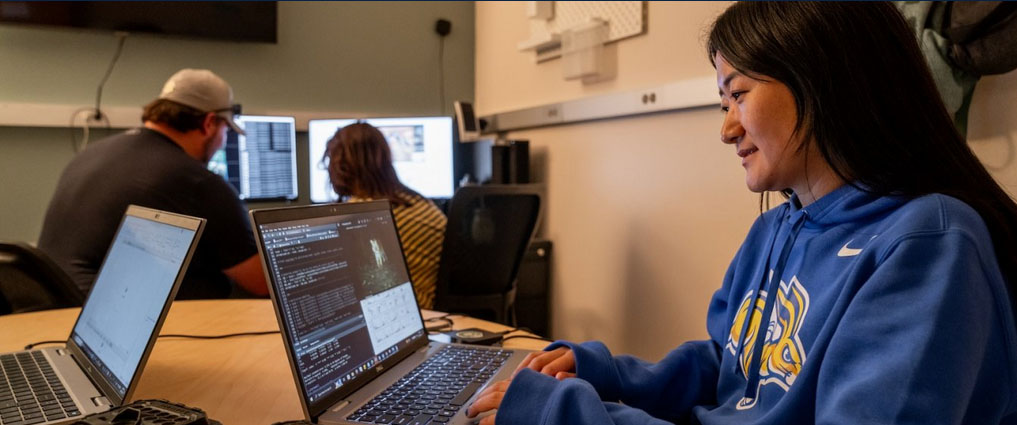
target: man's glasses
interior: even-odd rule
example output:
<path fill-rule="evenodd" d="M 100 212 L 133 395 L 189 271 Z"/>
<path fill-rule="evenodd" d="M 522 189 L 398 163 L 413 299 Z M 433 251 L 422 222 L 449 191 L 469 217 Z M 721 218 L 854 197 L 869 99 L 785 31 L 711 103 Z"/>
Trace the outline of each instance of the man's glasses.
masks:
<path fill-rule="evenodd" d="M 212 112 L 224 112 L 228 111 L 232 112 L 233 115 L 241 115 L 242 111 L 242 105 L 240 104 L 234 104 L 229 107 L 215 110 Z"/>

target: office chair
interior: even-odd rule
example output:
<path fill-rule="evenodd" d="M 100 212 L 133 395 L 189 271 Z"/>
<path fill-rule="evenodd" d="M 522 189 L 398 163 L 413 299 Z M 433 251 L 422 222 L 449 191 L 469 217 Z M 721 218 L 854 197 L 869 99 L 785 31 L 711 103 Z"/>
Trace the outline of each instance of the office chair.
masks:
<path fill-rule="evenodd" d="M 515 299 L 519 266 L 536 229 L 541 208 L 541 197 L 538 185 L 482 185 L 463 187 L 457 190 L 450 202 L 448 218 L 439 268 L 435 302 L 436 310 L 465 314 L 515 326 Z"/>
<path fill-rule="evenodd" d="M 41 250 L 23 242 L 0 242 L 0 315 L 49 309 L 82 306 L 85 296 L 66 273 Z"/>

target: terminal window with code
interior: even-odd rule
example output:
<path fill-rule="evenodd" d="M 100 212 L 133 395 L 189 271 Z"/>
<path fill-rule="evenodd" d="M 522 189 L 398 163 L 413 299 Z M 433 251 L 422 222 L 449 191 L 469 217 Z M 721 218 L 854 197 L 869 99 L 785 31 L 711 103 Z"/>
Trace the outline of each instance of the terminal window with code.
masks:
<path fill-rule="evenodd" d="M 282 308 L 284 325 L 288 328 L 298 370 L 308 395 L 313 400 L 318 400 L 393 354 L 403 345 L 423 332 L 417 305 L 390 212 L 381 211 L 283 222 L 260 226 L 266 257 Z"/>

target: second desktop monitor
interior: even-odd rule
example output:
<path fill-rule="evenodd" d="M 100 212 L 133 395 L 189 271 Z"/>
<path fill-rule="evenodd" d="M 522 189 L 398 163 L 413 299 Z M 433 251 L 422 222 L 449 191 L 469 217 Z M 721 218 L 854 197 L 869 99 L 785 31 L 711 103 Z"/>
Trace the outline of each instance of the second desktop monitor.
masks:
<path fill-rule="evenodd" d="M 426 197 L 433 198 L 450 198 L 454 192 L 453 171 L 453 142 L 452 119 L 448 117 L 401 117 L 397 118 L 373 118 L 360 120 L 379 129 L 385 137 L 392 152 L 393 164 L 399 180 L 408 187 Z M 312 203 L 336 202 L 339 196 L 333 191 L 326 162 L 322 161 L 328 141 L 342 128 L 358 121 L 354 119 L 331 119 L 327 120 L 310 120 L 308 127 L 309 145 L 310 197 Z"/>
<path fill-rule="evenodd" d="M 214 154 L 208 164 L 209 169 L 225 178 L 240 194 L 241 199 L 250 200 L 294 200 L 298 195 L 295 149 L 295 119 L 292 117 L 243 115 L 236 117 L 236 121 L 244 130 L 247 136 L 242 136 L 229 129 L 224 147 Z"/>

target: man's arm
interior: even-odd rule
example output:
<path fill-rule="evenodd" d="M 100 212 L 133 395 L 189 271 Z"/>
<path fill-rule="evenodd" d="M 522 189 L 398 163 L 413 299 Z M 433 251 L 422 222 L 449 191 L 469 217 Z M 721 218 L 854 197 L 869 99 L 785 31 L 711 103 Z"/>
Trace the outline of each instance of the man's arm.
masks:
<path fill-rule="evenodd" d="M 238 264 L 223 271 L 233 282 L 252 294 L 263 297 L 268 295 L 267 284 L 259 255 L 255 254 Z"/>

